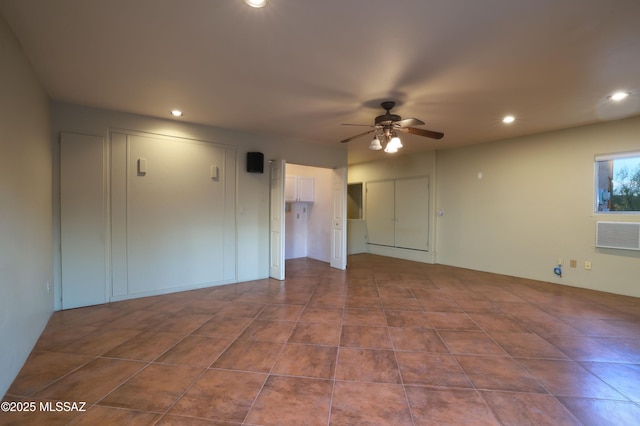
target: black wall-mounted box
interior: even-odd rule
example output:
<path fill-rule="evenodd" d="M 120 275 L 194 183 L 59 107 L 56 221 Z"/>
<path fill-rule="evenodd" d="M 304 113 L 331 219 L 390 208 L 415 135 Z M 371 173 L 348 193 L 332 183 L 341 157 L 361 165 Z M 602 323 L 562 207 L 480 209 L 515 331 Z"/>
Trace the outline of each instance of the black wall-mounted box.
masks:
<path fill-rule="evenodd" d="M 252 173 L 264 173 L 264 154 L 260 152 L 247 152 L 247 172 Z"/>

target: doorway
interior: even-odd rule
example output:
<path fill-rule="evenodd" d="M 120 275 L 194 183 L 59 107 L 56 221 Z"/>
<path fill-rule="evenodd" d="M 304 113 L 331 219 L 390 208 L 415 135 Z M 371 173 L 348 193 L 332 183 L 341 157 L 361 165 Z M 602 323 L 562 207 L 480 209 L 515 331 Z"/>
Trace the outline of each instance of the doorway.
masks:
<path fill-rule="evenodd" d="M 287 164 L 281 160 L 274 160 L 270 169 L 271 175 L 271 245 L 270 277 L 284 280 L 284 260 L 306 257 L 328 263 L 333 267 L 340 269 L 346 269 L 346 169 L 332 169 L 294 164 Z M 274 228 L 283 230 L 285 232 L 273 232 Z M 282 171 L 280 171 L 280 161 L 282 161 Z M 279 237 L 280 242 L 272 240 Z M 279 199 L 285 201 L 278 204 Z M 282 177 L 278 179 L 280 172 Z"/>

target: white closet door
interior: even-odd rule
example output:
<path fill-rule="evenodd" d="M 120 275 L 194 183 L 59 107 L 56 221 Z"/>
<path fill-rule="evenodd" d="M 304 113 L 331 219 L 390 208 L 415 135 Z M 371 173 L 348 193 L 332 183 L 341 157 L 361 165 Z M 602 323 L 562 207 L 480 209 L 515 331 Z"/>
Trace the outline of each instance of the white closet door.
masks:
<path fill-rule="evenodd" d="M 428 250 L 428 240 L 429 234 L 428 225 L 429 203 L 429 184 L 427 176 L 418 178 L 400 179 L 395 181 L 395 243 L 396 247 L 406 248 L 420 250 Z"/>
<path fill-rule="evenodd" d="M 373 244 L 391 246 L 395 246 L 394 229 L 395 221 L 394 208 L 394 181 L 380 181 L 378 182 L 368 182 L 366 185 L 366 219 L 367 223 L 368 243 Z"/>
<path fill-rule="evenodd" d="M 269 273 L 270 277 L 279 280 L 285 280 L 285 223 L 285 202 L 284 198 L 286 162 L 282 159 L 274 160 L 270 163 L 270 254 Z"/>
<path fill-rule="evenodd" d="M 129 294 L 145 294 L 171 289 L 200 287 L 224 280 L 225 224 L 225 181 L 226 177 L 224 149 L 208 143 L 160 138 L 152 136 L 129 135 L 129 146 L 127 205 L 127 273 Z"/>
<path fill-rule="evenodd" d="M 347 172 L 347 168 L 340 168 L 333 171 L 333 212 L 332 223 L 331 252 L 330 263 L 331 267 L 343 270 L 346 269 L 346 263 L 347 259 L 346 252 L 346 194 Z"/>
<path fill-rule="evenodd" d="M 60 193 L 62 309 L 67 309 L 98 304 L 107 302 L 106 279 L 106 260 L 105 235 L 104 146 L 103 137 L 66 133 L 62 133 L 60 147 Z"/>

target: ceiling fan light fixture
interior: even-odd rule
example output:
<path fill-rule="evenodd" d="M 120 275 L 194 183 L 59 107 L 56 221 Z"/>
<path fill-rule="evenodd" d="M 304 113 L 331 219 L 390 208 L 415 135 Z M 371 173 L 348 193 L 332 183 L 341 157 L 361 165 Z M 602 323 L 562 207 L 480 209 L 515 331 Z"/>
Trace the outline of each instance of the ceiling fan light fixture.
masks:
<path fill-rule="evenodd" d="M 394 134 L 388 144 L 389 145 L 391 145 L 397 150 L 403 147 L 403 145 L 400 139 L 397 135 Z"/>
<path fill-rule="evenodd" d="M 609 96 L 609 98 L 610 100 L 618 102 L 628 97 L 630 93 L 629 92 L 619 91 L 618 91 Z"/>
<path fill-rule="evenodd" d="M 391 141 L 389 142 L 388 142 L 384 150 L 385 153 L 395 153 L 399 150 L 398 149 L 393 143 L 392 145 Z"/>
<path fill-rule="evenodd" d="M 369 144 L 369 149 L 372 150 L 381 150 L 382 148 L 382 146 L 379 139 L 377 135 L 375 135 L 372 140 L 370 146 Z"/>
<path fill-rule="evenodd" d="M 245 3 L 250 6 L 254 8 L 260 8 L 264 7 L 268 4 L 268 0 L 244 0 Z"/>

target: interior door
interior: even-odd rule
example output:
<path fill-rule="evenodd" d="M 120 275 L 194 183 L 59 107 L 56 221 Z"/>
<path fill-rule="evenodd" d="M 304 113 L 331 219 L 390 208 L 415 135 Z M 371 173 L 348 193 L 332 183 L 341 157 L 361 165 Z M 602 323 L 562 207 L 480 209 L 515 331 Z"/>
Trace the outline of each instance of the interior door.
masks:
<path fill-rule="evenodd" d="M 104 168 L 104 143 L 102 137 L 67 133 L 62 133 L 60 143 L 60 199 L 61 267 L 61 291 L 62 309 L 68 309 L 99 304 L 107 302 L 106 271 L 106 254 Z"/>
<path fill-rule="evenodd" d="M 419 177 L 417 178 L 400 179 L 395 181 L 395 243 L 396 247 L 408 248 L 418 250 L 428 250 L 429 228 L 428 224 L 429 216 L 429 182 L 427 177 Z"/>
<path fill-rule="evenodd" d="M 284 198 L 286 162 L 284 159 L 278 159 L 270 162 L 270 252 L 269 277 L 280 280 L 285 280 L 285 202 Z"/>
<path fill-rule="evenodd" d="M 368 182 L 366 185 L 366 214 L 368 242 L 371 244 L 390 246 L 395 246 L 395 184 L 393 180 L 386 181 Z"/>
<path fill-rule="evenodd" d="M 347 248 L 346 239 L 346 198 L 347 168 L 334 169 L 333 178 L 333 215 L 331 239 L 331 250 L 330 267 L 345 270 L 347 257 L 346 252 Z"/>

